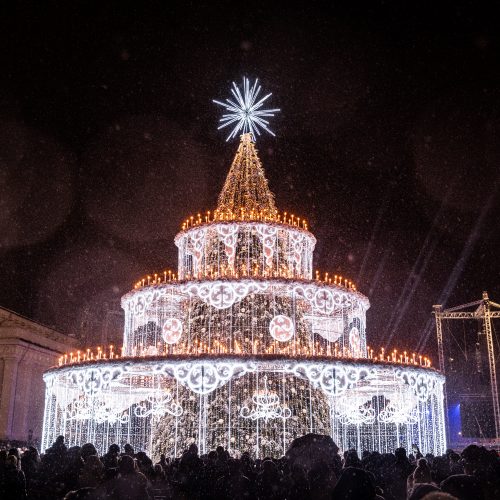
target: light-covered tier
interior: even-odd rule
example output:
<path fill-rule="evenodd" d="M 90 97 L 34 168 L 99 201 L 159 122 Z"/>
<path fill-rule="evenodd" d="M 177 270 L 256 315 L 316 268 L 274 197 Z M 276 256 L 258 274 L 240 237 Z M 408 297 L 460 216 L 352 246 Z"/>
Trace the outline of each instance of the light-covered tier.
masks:
<path fill-rule="evenodd" d="M 231 221 L 229 222 L 217 222 L 193 227 L 178 234 L 175 239 L 175 243 L 179 250 L 178 275 L 181 280 L 193 278 L 198 279 L 224 277 L 275 277 L 311 279 L 313 274 L 312 259 L 316 240 L 310 232 L 292 225 L 268 222 L 244 221 Z"/>
<path fill-rule="evenodd" d="M 194 280 L 156 284 L 135 289 L 122 298 L 122 307 L 125 312 L 124 355 L 221 354 L 232 353 L 244 355 L 263 354 L 279 354 L 321 356 L 348 356 L 359 358 L 367 358 L 365 324 L 369 300 L 358 292 L 341 286 L 310 280 L 301 280 L 274 278 L 243 278 L 237 279 Z"/>
<path fill-rule="evenodd" d="M 157 457 L 162 453 L 177 457 L 190 443 L 196 443 L 203 454 L 221 444 L 235 454 L 247 451 L 258 457 L 283 455 L 293 438 L 312 432 L 331 435 L 341 449 L 376 450 L 388 453 L 401 446 L 408 449 L 416 442 L 423 453 L 443 454 L 445 450 L 443 395 L 444 377 L 435 370 L 387 363 L 276 356 L 185 356 L 137 358 L 82 363 L 53 369 L 44 374 L 46 389 L 44 431 L 42 449 L 46 449 L 58 435 L 65 435 L 68 446 L 90 442 L 95 443 L 100 453 L 104 453 L 111 443 L 130 443 L 137 449 L 143 449 Z"/>

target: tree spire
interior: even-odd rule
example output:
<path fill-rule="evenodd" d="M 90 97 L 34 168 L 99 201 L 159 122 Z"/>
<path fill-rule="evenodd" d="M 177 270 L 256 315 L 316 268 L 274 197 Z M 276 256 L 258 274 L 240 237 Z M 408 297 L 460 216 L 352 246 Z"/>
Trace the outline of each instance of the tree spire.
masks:
<path fill-rule="evenodd" d="M 217 212 L 219 217 L 231 219 L 241 219 L 266 218 L 273 219 L 278 215 L 273 194 L 270 190 L 262 165 L 250 133 L 241 134 L 240 143 L 218 200 Z"/>

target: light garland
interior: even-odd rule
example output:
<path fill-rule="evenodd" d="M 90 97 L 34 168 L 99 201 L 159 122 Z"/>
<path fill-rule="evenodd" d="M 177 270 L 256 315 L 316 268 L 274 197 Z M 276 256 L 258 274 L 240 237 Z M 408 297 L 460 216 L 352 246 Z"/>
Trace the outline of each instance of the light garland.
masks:
<path fill-rule="evenodd" d="M 285 211 L 283 212 L 270 213 L 263 210 L 259 211 L 253 210 L 247 210 L 242 207 L 233 211 L 223 211 L 219 210 L 209 211 L 190 216 L 183 221 L 181 225 L 181 231 L 185 231 L 202 226 L 227 222 L 241 221 L 242 222 L 255 222 L 272 223 L 278 225 L 288 226 L 305 231 L 309 230 L 307 220 Z"/>
<path fill-rule="evenodd" d="M 221 278 L 238 279 L 252 277 L 259 277 L 259 273 L 254 270 L 253 274 L 246 267 L 242 267 L 239 272 L 232 266 L 221 266 L 219 270 L 215 270 L 213 266 L 203 278 L 205 280 L 216 280 Z M 165 271 L 162 273 L 155 273 L 152 275 L 148 275 L 134 284 L 134 289 L 170 283 L 179 281 L 176 275 L 170 271 Z M 340 286 L 356 292 L 356 285 L 350 280 L 339 275 L 330 276 L 328 272 L 324 273 L 323 277 L 320 277 L 319 271 L 316 271 L 316 281 L 324 284 Z M 264 272 L 262 278 L 276 278 L 293 279 L 295 274 L 286 268 L 273 270 L 272 272 Z M 200 279 L 201 276 L 194 276 L 187 272 L 183 281 L 190 281 L 196 279 Z M 271 253 L 270 249 L 267 253 Z"/>
<path fill-rule="evenodd" d="M 135 283 L 133 288 L 136 289 L 147 286 L 152 286 L 156 285 L 169 283 L 177 281 L 177 275 L 170 270 L 166 270 L 162 273 L 155 273 L 152 275 L 148 275 Z"/>
<path fill-rule="evenodd" d="M 315 275 L 316 281 L 321 282 L 327 284 L 332 284 L 340 286 L 356 291 L 356 285 L 350 280 L 344 277 L 344 278 L 340 275 L 332 275 L 326 271 L 321 278 L 320 271 L 317 270 Z"/>
<path fill-rule="evenodd" d="M 273 349 L 263 350 L 259 342 L 251 343 L 252 351 L 248 352 L 249 355 L 258 355 L 274 357 L 281 356 L 285 359 L 297 359 L 298 357 L 311 360 L 318 359 L 352 360 L 365 359 L 374 362 L 379 362 L 405 366 L 412 366 L 426 368 L 431 368 L 432 364 L 430 358 L 414 353 L 408 354 L 405 350 L 404 354 L 399 354 L 396 348 L 390 354 L 386 354 L 384 348 L 381 348 L 378 355 L 374 355 L 372 349 L 368 346 L 368 358 L 357 356 L 347 348 L 340 350 L 337 345 L 328 350 L 317 344 L 315 351 L 306 349 L 302 351 L 288 346 L 281 349 Z M 108 350 L 100 348 L 94 349 L 89 348 L 85 350 L 67 353 L 58 357 L 58 366 L 79 365 L 83 363 L 93 363 L 97 361 L 104 361 L 124 359 L 173 357 L 172 356 L 184 357 L 205 355 L 212 356 L 231 355 L 232 351 L 239 355 L 243 353 L 243 344 L 237 344 L 235 349 L 231 349 L 226 345 L 220 342 L 216 342 L 217 349 L 210 349 L 206 343 L 198 342 L 193 345 L 191 350 L 177 349 L 165 346 L 162 351 L 156 348 L 152 353 L 151 346 L 142 348 L 133 352 L 131 356 L 117 355 L 113 346 L 109 346 Z M 120 352 L 124 352 L 123 346 Z"/>

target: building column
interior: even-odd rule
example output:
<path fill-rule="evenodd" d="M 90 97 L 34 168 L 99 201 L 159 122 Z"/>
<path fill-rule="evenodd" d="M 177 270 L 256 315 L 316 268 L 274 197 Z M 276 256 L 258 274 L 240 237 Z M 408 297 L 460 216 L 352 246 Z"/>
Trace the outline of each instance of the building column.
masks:
<path fill-rule="evenodd" d="M 16 355 L 13 356 L 15 348 L 12 353 L 2 353 L 3 369 L 0 391 L 0 439 L 10 439 L 12 433 L 15 414 L 15 400 L 19 359 Z"/>

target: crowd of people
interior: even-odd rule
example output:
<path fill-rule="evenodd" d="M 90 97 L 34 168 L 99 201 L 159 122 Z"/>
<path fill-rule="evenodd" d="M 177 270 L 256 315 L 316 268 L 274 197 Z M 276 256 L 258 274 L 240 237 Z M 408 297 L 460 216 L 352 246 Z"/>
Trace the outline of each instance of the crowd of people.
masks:
<path fill-rule="evenodd" d="M 144 500 L 193 499 L 222 500 L 237 499 L 278 500 L 335 499 L 368 500 L 453 500 L 500 500 L 500 457 L 496 452 L 472 444 L 458 454 L 449 449 L 444 456 L 421 455 L 418 450 L 408 455 L 405 449 L 399 448 L 393 453 L 363 452 L 361 458 L 354 449 L 340 454 L 332 440 L 330 448 L 321 447 L 329 437 L 310 435 L 294 449 L 284 457 L 255 459 L 245 452 L 238 458 L 232 457 L 222 446 L 201 456 L 194 444 L 179 457 L 171 460 L 162 455 L 157 464 L 142 451 L 135 451 L 128 443 L 122 448 L 114 443 L 102 457 L 91 443 L 67 448 L 61 435 L 42 456 L 34 446 L 23 450 L 12 448 L 0 451 L 0 499 L 7 500 L 83 499 L 102 500 Z"/>

